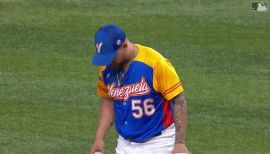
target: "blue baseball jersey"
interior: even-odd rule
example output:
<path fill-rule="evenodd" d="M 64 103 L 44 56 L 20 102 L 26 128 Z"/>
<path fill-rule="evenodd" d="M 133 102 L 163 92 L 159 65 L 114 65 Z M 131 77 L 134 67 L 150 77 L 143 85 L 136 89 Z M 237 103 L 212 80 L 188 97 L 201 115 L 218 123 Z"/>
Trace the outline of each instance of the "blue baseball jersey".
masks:
<path fill-rule="evenodd" d="M 109 65 L 99 67 L 99 76 L 97 89 L 98 93 L 101 97 L 113 99 L 113 103 L 115 118 L 115 127 L 118 133 L 124 138 L 133 142 L 143 142 L 159 134 L 173 123 L 173 104 L 169 101 L 184 90 L 177 74 L 170 62 L 159 53 L 151 48 L 136 44 L 139 50 L 135 58 L 130 65 L 126 72 L 114 68 Z"/>

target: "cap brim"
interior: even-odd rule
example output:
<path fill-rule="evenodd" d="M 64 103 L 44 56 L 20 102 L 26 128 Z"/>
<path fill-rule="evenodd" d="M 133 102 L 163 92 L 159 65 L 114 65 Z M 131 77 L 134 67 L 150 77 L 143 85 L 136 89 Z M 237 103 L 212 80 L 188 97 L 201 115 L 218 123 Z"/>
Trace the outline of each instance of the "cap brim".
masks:
<path fill-rule="evenodd" d="M 95 53 L 94 57 L 92 62 L 94 65 L 103 66 L 111 64 L 111 63 L 116 55 L 117 52 L 114 52 L 110 54 L 103 54 L 105 55 Z"/>

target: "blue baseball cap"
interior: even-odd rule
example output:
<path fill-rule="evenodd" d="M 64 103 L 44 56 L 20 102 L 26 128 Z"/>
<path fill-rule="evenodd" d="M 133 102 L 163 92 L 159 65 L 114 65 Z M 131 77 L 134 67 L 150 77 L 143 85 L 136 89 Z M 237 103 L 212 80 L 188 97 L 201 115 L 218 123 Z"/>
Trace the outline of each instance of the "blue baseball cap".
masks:
<path fill-rule="evenodd" d="M 122 45 L 126 39 L 126 36 L 124 31 L 119 27 L 116 25 L 111 24 L 103 26 L 96 32 L 95 37 L 95 43 L 96 51 L 94 55 L 92 63 L 96 65 L 102 66 L 109 65 L 113 60 L 116 55 L 117 51 Z"/>

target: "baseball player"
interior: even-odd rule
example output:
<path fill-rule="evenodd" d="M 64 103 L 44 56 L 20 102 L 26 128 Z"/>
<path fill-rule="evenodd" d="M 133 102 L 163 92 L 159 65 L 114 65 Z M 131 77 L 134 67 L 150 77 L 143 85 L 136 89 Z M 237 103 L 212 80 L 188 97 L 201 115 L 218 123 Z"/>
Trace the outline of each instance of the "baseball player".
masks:
<path fill-rule="evenodd" d="M 125 33 L 120 27 L 110 24 L 101 27 L 95 34 L 95 40 L 96 52 L 93 58 L 93 64 L 98 65 L 99 67 L 97 90 L 98 95 L 102 97 L 102 101 L 100 106 L 99 121 L 94 143 L 91 149 L 91 154 L 98 153 L 105 153 L 104 135 L 113 123 L 119 135 L 115 154 L 187 154 L 188 151 L 185 145 L 185 131 L 187 123 L 187 107 L 181 82 L 175 70 L 169 60 L 165 58 L 159 53 L 151 48 L 137 44 L 131 43 L 126 37 Z"/>

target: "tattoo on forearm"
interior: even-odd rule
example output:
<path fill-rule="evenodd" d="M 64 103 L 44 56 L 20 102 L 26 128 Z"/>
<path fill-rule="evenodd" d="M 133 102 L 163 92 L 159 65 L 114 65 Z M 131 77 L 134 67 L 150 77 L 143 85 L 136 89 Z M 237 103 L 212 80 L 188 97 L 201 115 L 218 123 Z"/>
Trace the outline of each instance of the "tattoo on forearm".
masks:
<path fill-rule="evenodd" d="M 186 100 L 184 96 L 184 94 L 180 93 L 182 94 L 180 94 L 173 98 L 171 102 L 173 103 L 174 107 L 174 121 L 176 132 L 175 139 L 175 143 L 185 143 L 185 131 L 187 124 L 187 105 Z"/>

